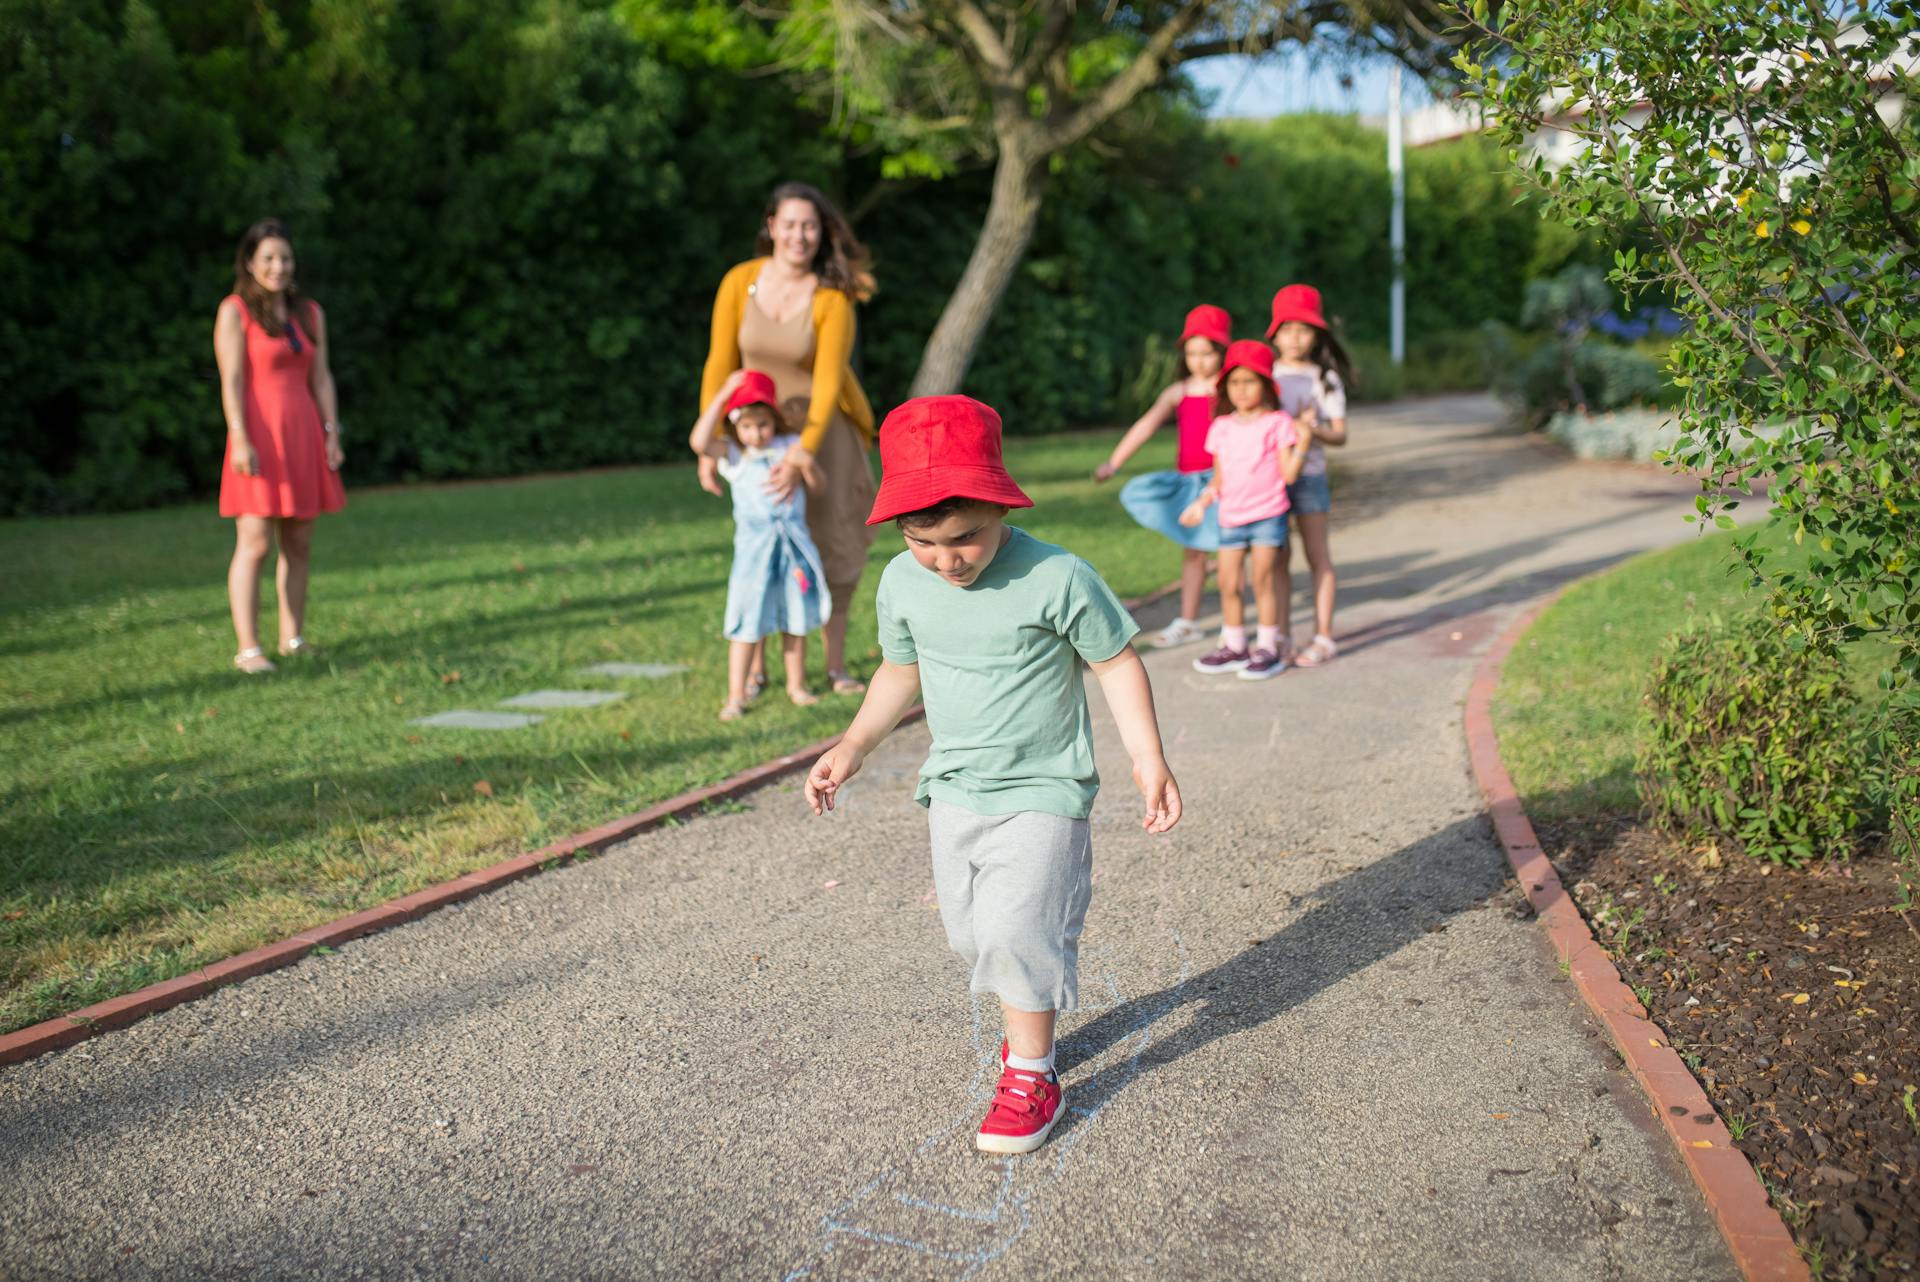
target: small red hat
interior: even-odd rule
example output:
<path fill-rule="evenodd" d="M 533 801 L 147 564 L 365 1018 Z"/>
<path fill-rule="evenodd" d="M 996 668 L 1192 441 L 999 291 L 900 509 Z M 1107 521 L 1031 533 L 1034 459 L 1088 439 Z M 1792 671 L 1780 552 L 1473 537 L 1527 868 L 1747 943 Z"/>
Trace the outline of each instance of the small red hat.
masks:
<path fill-rule="evenodd" d="M 1034 506 L 1006 471 L 1002 460 L 1000 415 L 990 407 L 962 394 L 914 398 L 893 409 L 878 431 L 883 475 L 867 525 L 872 525 L 957 497 L 1021 508 Z"/>
<path fill-rule="evenodd" d="M 1320 292 L 1314 287 L 1303 284 L 1290 284 L 1280 289 L 1273 298 L 1271 322 L 1266 335 L 1271 339 L 1282 324 L 1292 321 L 1303 322 L 1324 331 L 1330 329 L 1324 317 Z"/>
<path fill-rule="evenodd" d="M 742 381 L 728 400 L 725 411 L 728 420 L 733 421 L 737 411 L 753 404 L 764 404 L 773 408 L 778 413 L 779 402 L 774 381 L 768 374 L 754 370 L 746 370 Z"/>
<path fill-rule="evenodd" d="M 1217 388 L 1224 392 L 1228 375 L 1236 368 L 1249 368 L 1272 384 L 1273 380 L 1274 353 L 1270 346 L 1257 340 L 1239 340 L 1229 346 L 1224 358 L 1222 370 L 1216 381 Z"/>
<path fill-rule="evenodd" d="M 1220 307 L 1205 304 L 1194 307 L 1187 315 L 1183 332 L 1179 340 L 1182 345 L 1193 337 L 1203 337 L 1224 347 L 1231 343 L 1231 323 L 1229 313 Z"/>

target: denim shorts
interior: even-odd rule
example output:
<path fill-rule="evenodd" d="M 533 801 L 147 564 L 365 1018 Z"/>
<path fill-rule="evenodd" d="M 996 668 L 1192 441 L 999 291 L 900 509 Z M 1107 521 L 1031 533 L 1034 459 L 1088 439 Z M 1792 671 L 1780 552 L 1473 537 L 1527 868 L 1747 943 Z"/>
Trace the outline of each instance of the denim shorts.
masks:
<path fill-rule="evenodd" d="M 1283 513 L 1276 516 L 1265 518 L 1243 525 L 1220 524 L 1220 549 L 1244 548 L 1249 546 L 1279 548 L 1287 545 L 1288 517 Z"/>
<path fill-rule="evenodd" d="M 1323 472 L 1316 474 L 1304 474 L 1288 488 L 1291 511 L 1302 514 L 1322 514 L 1330 511 L 1331 499 L 1328 475 Z"/>

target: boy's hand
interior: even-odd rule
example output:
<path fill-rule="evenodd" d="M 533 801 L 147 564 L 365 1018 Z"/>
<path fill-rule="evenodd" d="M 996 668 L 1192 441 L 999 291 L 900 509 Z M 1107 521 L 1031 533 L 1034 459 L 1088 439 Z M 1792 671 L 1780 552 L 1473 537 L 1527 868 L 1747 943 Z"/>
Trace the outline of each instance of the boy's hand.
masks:
<path fill-rule="evenodd" d="M 1155 833 L 1166 833 L 1178 822 L 1182 814 L 1182 801 L 1178 787 L 1163 757 L 1154 756 L 1135 762 L 1132 773 L 1145 801 L 1144 830 Z"/>
<path fill-rule="evenodd" d="M 809 772 L 805 784 L 805 796 L 816 817 L 833 810 L 837 792 L 844 783 L 858 773 L 864 761 L 864 754 L 843 741 L 819 757 Z"/>

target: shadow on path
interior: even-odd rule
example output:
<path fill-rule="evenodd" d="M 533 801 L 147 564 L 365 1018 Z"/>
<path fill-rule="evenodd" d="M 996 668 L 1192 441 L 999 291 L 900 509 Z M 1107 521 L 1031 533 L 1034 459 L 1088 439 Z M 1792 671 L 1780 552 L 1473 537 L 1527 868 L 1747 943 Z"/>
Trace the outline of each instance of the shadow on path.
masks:
<path fill-rule="evenodd" d="M 1064 1034 L 1060 1042 L 1061 1071 L 1095 1060 L 1122 1041 L 1184 1007 L 1193 1007 L 1192 1017 L 1179 1029 L 1159 1032 L 1135 1064 L 1118 1061 L 1073 1088 L 1069 1113 L 1056 1137 L 1074 1128 L 1088 1101 L 1103 1103 L 1110 1091 L 1240 1031 L 1258 1027 L 1393 954 L 1425 934 L 1444 929 L 1451 918 L 1487 902 L 1508 881 L 1508 867 L 1491 838 L 1490 821 L 1476 814 L 1320 885 L 1301 898 L 1307 909 L 1298 919 L 1214 967 L 1149 994 L 1129 999 Z"/>

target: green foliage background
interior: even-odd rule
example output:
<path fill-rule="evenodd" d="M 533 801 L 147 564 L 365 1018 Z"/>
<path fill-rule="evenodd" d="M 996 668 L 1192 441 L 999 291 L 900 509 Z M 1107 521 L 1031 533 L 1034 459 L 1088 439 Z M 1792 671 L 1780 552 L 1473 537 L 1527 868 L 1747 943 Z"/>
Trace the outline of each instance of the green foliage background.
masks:
<path fill-rule="evenodd" d="M 210 328 L 240 230 L 269 213 L 293 227 L 303 288 L 328 308 L 354 484 L 518 473 L 674 458 L 693 413 L 712 293 L 724 268 L 750 254 L 763 194 L 782 177 L 812 179 L 844 200 L 876 251 L 882 293 L 862 310 L 862 373 L 883 410 L 903 393 L 946 293 L 961 272 L 986 202 L 988 173 L 883 183 L 881 155 L 849 147 L 780 78 L 757 73 L 770 57 L 765 34 L 724 3 L 650 0 L 207 0 L 189 7 L 106 0 L 0 0 L 0 457 L 0 515 L 146 506 L 207 494 L 215 485 L 222 436 Z M 1057 169 L 1034 246 L 983 343 L 967 389 L 1000 407 L 1015 433 L 1118 420 L 1141 408 L 1185 309 L 1200 300 L 1228 305 L 1244 333 L 1259 334 L 1272 289 L 1295 278 L 1318 283 L 1355 342 L 1385 341 L 1387 192 L 1380 136 L 1332 117 L 1211 126 L 1177 86 L 1147 100 Z M 1413 151 L 1409 158 L 1410 330 L 1416 340 L 1517 316 L 1526 277 L 1582 253 L 1579 242 L 1515 198 L 1495 148 L 1475 140 Z"/>

